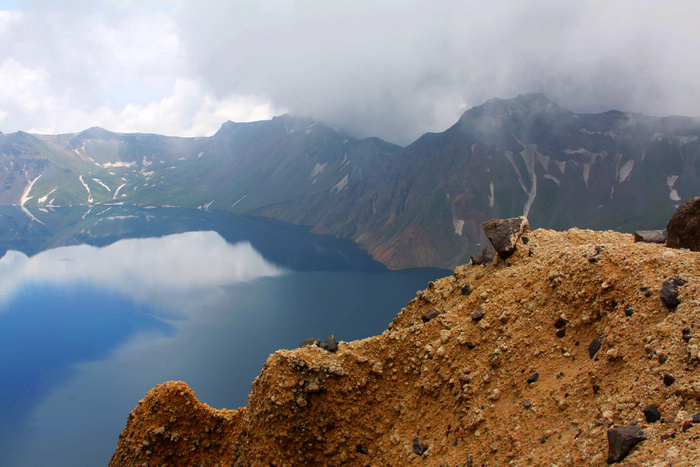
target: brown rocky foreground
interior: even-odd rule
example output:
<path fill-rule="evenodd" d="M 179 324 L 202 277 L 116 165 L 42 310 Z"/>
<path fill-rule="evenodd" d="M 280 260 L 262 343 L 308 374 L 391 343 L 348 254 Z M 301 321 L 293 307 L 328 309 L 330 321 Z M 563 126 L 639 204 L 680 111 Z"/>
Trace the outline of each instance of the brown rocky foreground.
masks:
<path fill-rule="evenodd" d="M 437 466 L 568 465 L 608 465 L 608 430 L 631 425 L 637 442 L 618 465 L 667 466 L 700 465 L 700 423 L 700 375 L 700 253 L 667 248 L 663 245 L 633 242 L 633 235 L 572 229 L 566 232 L 539 230 L 524 234 L 512 256 L 487 265 L 456 267 L 453 275 L 429 284 L 399 314 L 382 335 L 340 345 L 334 354 L 315 346 L 273 353 L 253 385 L 248 406 L 237 410 L 216 410 L 198 402 L 185 382 L 168 382 L 150 391 L 129 416 L 110 465 L 266 465 L 433 465 Z M 681 280 L 663 283 L 677 274 Z"/>

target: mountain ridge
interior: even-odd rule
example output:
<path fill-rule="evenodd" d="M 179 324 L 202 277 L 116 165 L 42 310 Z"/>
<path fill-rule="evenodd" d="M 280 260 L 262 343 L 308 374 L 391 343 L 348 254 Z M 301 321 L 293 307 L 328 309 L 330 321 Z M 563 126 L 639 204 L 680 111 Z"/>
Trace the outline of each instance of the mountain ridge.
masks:
<path fill-rule="evenodd" d="M 95 127 L 79 133 L 52 136 L 17 133 L 0 135 L 0 203 L 20 205 L 27 209 L 72 205 L 127 204 L 138 206 L 179 206 L 271 217 L 287 222 L 313 226 L 314 231 L 352 239 L 392 269 L 416 266 L 454 267 L 487 244 L 479 226 L 484 220 L 526 215 L 535 227 L 613 229 L 630 232 L 642 228 L 661 228 L 680 200 L 700 194 L 700 119 L 689 117 L 652 117 L 616 111 L 593 114 L 576 114 L 556 104 L 540 93 L 530 93 L 510 99 L 492 99 L 463 113 L 456 123 L 441 133 L 427 133 L 404 148 L 375 138 L 355 139 L 313 119 L 286 115 L 256 122 L 227 122 L 211 137 L 186 138 L 148 134 L 122 134 Z"/>

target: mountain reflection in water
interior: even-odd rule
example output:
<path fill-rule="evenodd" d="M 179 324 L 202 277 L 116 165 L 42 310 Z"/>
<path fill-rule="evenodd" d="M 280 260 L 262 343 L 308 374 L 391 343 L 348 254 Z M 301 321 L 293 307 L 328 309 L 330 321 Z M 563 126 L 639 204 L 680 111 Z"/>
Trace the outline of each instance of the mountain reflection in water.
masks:
<path fill-rule="evenodd" d="M 181 209 L 143 210 L 117 207 L 108 210 L 31 212 L 42 224 L 29 220 L 18 210 L 0 209 L 0 247 L 8 251 L 0 261 L 0 455 L 0 465 L 106 465 L 129 412 L 152 387 L 167 380 L 184 380 L 196 391 L 199 399 L 213 406 L 233 408 L 244 405 L 252 383 L 269 354 L 280 348 L 295 348 L 303 338 L 334 333 L 339 340 L 351 340 L 381 333 L 398 311 L 430 281 L 447 273 L 438 269 L 387 271 L 351 242 L 309 234 L 304 228 L 261 219 Z"/>

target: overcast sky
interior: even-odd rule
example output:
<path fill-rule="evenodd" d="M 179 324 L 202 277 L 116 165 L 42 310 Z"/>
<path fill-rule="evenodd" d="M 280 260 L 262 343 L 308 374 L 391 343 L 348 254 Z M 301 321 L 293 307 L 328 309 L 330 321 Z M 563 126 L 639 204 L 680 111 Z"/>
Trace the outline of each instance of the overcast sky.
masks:
<path fill-rule="evenodd" d="M 185 136 L 212 135 L 225 120 L 243 121 L 266 119 L 282 113 L 314 117 L 357 137 L 376 136 L 405 145 L 427 131 L 442 131 L 452 125 L 464 111 L 493 97 L 509 98 L 525 92 L 542 92 L 573 112 L 597 112 L 613 109 L 634 111 L 653 115 L 700 115 L 700 3 L 696 0 L 472 0 L 101 0 L 0 0 L 0 132 L 67 133 L 98 125 L 114 131 L 156 133 Z"/>

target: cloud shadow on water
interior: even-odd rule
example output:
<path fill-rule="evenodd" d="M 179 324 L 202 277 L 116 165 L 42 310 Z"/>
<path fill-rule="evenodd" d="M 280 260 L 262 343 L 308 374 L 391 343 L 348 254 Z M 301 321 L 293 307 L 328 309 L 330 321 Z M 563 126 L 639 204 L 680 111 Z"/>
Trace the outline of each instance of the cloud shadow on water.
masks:
<path fill-rule="evenodd" d="M 0 417 L 5 423 L 0 424 L 0 452 L 10 450 L 13 438 L 22 432 L 24 421 L 33 407 L 57 385 L 71 377 L 75 363 L 104 358 L 115 348 L 137 332 L 147 331 L 167 335 L 173 332 L 172 328 L 154 315 L 147 305 L 136 303 L 124 296 L 90 287 L 76 285 L 72 287 L 35 286 L 23 288 L 12 300 L 11 311 L 0 313 L 0 374 L 4 380 L 0 386 Z"/>

